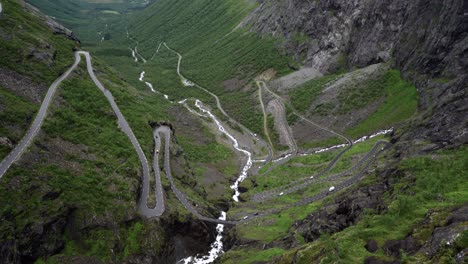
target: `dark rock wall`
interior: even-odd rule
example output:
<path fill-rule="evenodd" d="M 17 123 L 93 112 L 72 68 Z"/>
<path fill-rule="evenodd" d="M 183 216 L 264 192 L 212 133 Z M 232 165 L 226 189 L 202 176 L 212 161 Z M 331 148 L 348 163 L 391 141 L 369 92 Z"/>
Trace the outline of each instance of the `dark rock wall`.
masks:
<path fill-rule="evenodd" d="M 262 34 L 266 34 L 285 39 L 282 45 L 285 50 L 306 66 L 318 69 L 323 73 L 334 71 L 340 67 L 352 68 L 365 66 L 379 62 L 392 61 L 395 67 L 401 70 L 404 78 L 410 80 L 417 86 L 420 96 L 420 121 L 415 123 L 409 134 L 409 138 L 421 138 L 431 140 L 441 146 L 464 143 L 468 141 L 467 89 L 468 81 L 468 1 L 460 0 L 417 0 L 413 1 L 399 0 L 313 0 L 309 1 L 297 0 L 258 0 L 259 6 L 243 21 L 242 25 Z"/>

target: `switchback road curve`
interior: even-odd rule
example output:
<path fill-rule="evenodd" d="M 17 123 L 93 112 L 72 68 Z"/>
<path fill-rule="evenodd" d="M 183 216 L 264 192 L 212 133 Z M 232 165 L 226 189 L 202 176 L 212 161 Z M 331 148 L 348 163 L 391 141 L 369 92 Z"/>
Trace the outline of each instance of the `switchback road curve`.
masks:
<path fill-rule="evenodd" d="M 165 137 L 165 145 L 164 168 L 168 179 L 171 185 L 172 190 L 178 199 L 188 211 L 194 214 L 199 220 L 222 224 L 227 224 L 234 225 L 244 223 L 253 219 L 277 212 L 278 209 L 255 213 L 251 213 L 244 216 L 242 220 L 222 220 L 201 215 L 188 200 L 186 197 L 177 187 L 172 176 L 170 166 L 170 144 L 171 132 L 169 127 L 162 126 L 154 129 L 153 134 L 155 145 L 153 167 L 156 179 L 155 184 L 156 200 L 156 204 L 155 208 L 148 208 L 147 199 L 149 194 L 151 171 L 146 157 L 130 126 L 123 115 L 115 101 L 112 93 L 103 86 L 94 73 L 90 53 L 83 51 L 75 52 L 75 61 L 72 66 L 51 85 L 44 99 L 33 123 L 28 131 L 21 141 L 14 149 L 0 164 L 0 179 L 14 162 L 20 158 L 23 153 L 34 139 L 41 127 L 46 116 L 49 107 L 58 86 L 74 71 L 81 61 L 81 55 L 85 56 L 88 73 L 96 85 L 104 95 L 110 104 L 118 120 L 118 126 L 127 136 L 131 142 L 138 156 L 142 166 L 143 178 L 142 185 L 142 192 L 138 204 L 138 211 L 144 216 L 149 218 L 161 216 L 165 210 L 163 189 L 160 177 L 159 164 L 159 150 L 161 146 L 160 134 Z M 337 190 L 345 188 L 358 180 L 378 154 L 384 150 L 384 147 L 369 159 L 363 159 L 363 162 L 367 161 L 366 166 L 352 178 L 338 185 Z M 286 206 L 282 210 L 289 208 L 293 206 L 298 206 L 321 199 L 327 196 L 327 191 L 320 194 L 307 198 L 300 202 Z"/>
<path fill-rule="evenodd" d="M 0 164 L 0 179 L 1 179 L 13 163 L 20 158 L 23 152 L 25 151 L 37 134 L 47 114 L 47 111 L 54 96 L 56 92 L 57 88 L 70 74 L 77 66 L 80 62 L 81 58 L 79 54 L 75 52 L 75 61 L 73 65 L 63 74 L 59 78 L 55 80 L 49 88 L 45 97 L 37 114 L 31 126 L 23 138 L 15 147 L 4 159 Z"/>
<path fill-rule="evenodd" d="M 13 150 L 0 164 L 0 180 L 13 163 L 20 158 L 22 154 L 27 148 L 35 137 L 40 129 L 47 114 L 47 111 L 59 85 L 74 71 L 81 61 L 81 55 L 85 56 L 88 73 L 97 87 L 101 90 L 110 104 L 114 112 L 118 119 L 118 124 L 120 128 L 127 136 L 130 140 L 137 153 L 141 163 L 143 172 L 143 186 L 141 198 L 138 204 L 138 208 L 141 214 L 147 217 L 156 217 L 162 215 L 165 209 L 164 204 L 162 188 L 160 181 L 156 180 L 156 206 L 153 210 L 147 207 L 147 195 L 149 191 L 150 169 L 145 155 L 131 128 L 115 102 L 114 98 L 110 91 L 103 86 L 95 75 L 93 70 L 90 53 L 83 51 L 75 52 L 75 61 L 71 67 L 62 75 L 57 79 L 53 83 L 49 88 L 33 123 L 28 131 L 21 141 Z M 159 170 L 157 170 L 156 176 L 159 177 Z"/>

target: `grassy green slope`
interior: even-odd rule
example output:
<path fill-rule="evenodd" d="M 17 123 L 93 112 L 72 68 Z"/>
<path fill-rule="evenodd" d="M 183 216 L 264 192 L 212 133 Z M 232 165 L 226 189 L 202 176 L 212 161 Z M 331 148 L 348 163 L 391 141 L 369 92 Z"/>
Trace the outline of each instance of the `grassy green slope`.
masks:
<path fill-rule="evenodd" d="M 26 1 L 38 8 L 44 13 L 55 18 L 59 22 L 63 25 L 73 30 L 79 37 L 82 42 L 88 43 L 99 42 L 102 36 L 110 37 L 105 33 L 110 33 L 112 28 L 116 22 L 120 20 L 121 15 L 130 11 L 128 10 L 143 8 L 145 0 L 127 1 L 100 1 L 78 0 L 28 0 Z M 102 32 L 102 35 L 97 35 L 98 30 Z M 107 22 L 108 27 L 104 26 Z"/>
<path fill-rule="evenodd" d="M 24 99 L 17 96 L 6 89 L 0 86 L 0 106 L 5 109 L 0 110 L 0 136 L 5 137 L 14 142 L 18 142 L 22 138 L 23 134 L 29 127 L 30 122 L 32 122 L 33 115 L 37 111 L 38 107 Z M 0 145 L 0 159 L 3 159 L 13 149 L 9 146 L 5 145 Z M 18 129 L 14 129 L 15 124 L 21 127 Z"/>
<path fill-rule="evenodd" d="M 30 226 L 44 226 L 44 232 L 52 241 L 64 241 L 65 248 L 57 255 L 47 260 L 51 263 L 63 263 L 58 258 L 66 256 L 88 256 L 108 262 L 113 258 L 121 259 L 143 250 L 140 241 L 144 240 L 142 229 L 152 233 L 162 235 L 157 226 L 143 226 L 143 220 L 136 215 L 136 198 L 138 189 L 141 165 L 129 140 L 118 128 L 116 119 L 106 99 L 87 75 L 83 62 L 74 74 L 60 86 L 56 101 L 51 108 L 40 135 L 22 158 L 20 163 L 13 165 L 0 183 L 0 200 L 7 205 L 1 209 L 0 215 L 7 216 L 0 226 L 2 235 L 0 240 L 4 242 L 15 241 L 21 247 L 27 248 L 29 239 L 23 239 L 31 235 Z M 118 103 L 124 105 L 121 100 L 134 103 L 134 97 L 129 86 L 119 82 L 103 67 L 96 64 L 100 72 L 100 79 L 114 94 Z M 152 144 L 149 137 L 141 136 L 142 132 L 151 134 L 151 128 L 147 125 L 141 129 L 136 129 L 135 133 L 140 135 L 144 148 L 149 152 Z M 51 232 L 47 226 L 49 221 L 70 221 L 66 219 L 73 219 L 65 229 Z M 148 117 L 140 114 L 140 118 L 131 117 L 133 127 L 141 126 L 140 120 L 146 123 Z M 138 114 L 138 109 L 145 104 L 134 104 L 132 109 L 122 111 Z M 151 242 L 152 250 L 159 250 L 160 244 Z M 32 259 L 36 258 L 40 252 L 33 252 Z M 110 253 L 116 248 L 120 248 L 114 253 Z"/>
<path fill-rule="evenodd" d="M 258 133 L 261 133 L 261 114 L 257 108 L 253 106 L 257 104 L 254 94 L 256 88 L 252 88 L 239 92 L 243 87 L 249 84 L 251 79 L 266 69 L 275 68 L 281 75 L 289 71 L 287 65 L 288 59 L 279 53 L 274 40 L 260 37 L 243 29 L 239 29 L 229 34 L 240 22 L 254 6 L 245 1 L 221 1 L 215 4 L 210 1 L 204 0 L 188 1 L 184 0 L 172 1 L 165 0 L 156 2 L 141 13 L 131 19 L 129 30 L 140 42 L 139 51 L 149 58 L 161 41 L 167 42 L 169 46 L 178 51 L 185 57 L 182 63 L 181 72 L 189 78 L 220 96 L 227 111 L 237 119 Z M 228 88 L 223 85 L 223 81 L 231 79 L 239 80 L 240 84 Z"/>
<path fill-rule="evenodd" d="M 124 258 L 143 251 L 158 252 L 165 235 L 158 224 L 148 225 L 135 213 L 141 165 L 127 137 L 119 130 L 116 119 L 106 99 L 90 79 L 82 61 L 81 66 L 59 87 L 41 132 L 18 162 L 14 164 L 0 182 L 0 201 L 4 206 L 0 210 L 0 247 L 22 262 L 32 262 L 42 256 L 48 256 L 53 253 L 58 255 L 46 260 L 51 263 L 69 263 L 61 257 L 87 255 L 105 261 Z M 34 86 L 48 87 L 74 61 L 73 50 L 77 43 L 61 35 L 55 35 L 44 25 L 43 18 L 24 10 L 22 2 L 14 0 L 4 3 L 0 21 L 0 52 L 2 56 L 0 68 L 11 70 L 21 77 L 29 78 Z M 147 122 L 168 120 L 169 102 L 148 92 L 140 92 L 126 82 L 97 58 L 92 59 L 98 78 L 113 94 L 117 103 L 128 120 L 148 157 L 152 156 L 152 130 Z M 30 124 L 39 106 L 0 84 L 0 137 L 7 137 L 14 143 L 20 139 Z M 199 187 L 190 195 L 197 204 L 204 205 L 203 198 L 199 198 Z M 42 59 L 31 56 L 32 50 L 46 54 L 52 54 L 50 58 Z M 175 208 L 178 203 L 172 196 L 168 201 L 168 207 Z M 11 149 L 2 145 L 0 155 L 5 156 Z M 187 186 L 177 179 L 178 185 Z M 226 156 L 220 149 L 220 155 Z"/>
<path fill-rule="evenodd" d="M 380 93 L 384 91 L 385 100 L 374 113 L 355 127 L 348 130 L 347 134 L 352 137 L 356 137 L 373 132 L 379 129 L 385 129 L 398 124 L 410 118 L 417 111 L 418 97 L 416 87 L 408 82 L 402 79 L 398 70 L 391 70 L 382 77 L 376 81 L 371 82 L 372 88 Z M 376 98 L 369 98 L 366 100 L 371 101 Z M 363 97 L 360 95 L 355 95 L 356 98 Z"/>
<path fill-rule="evenodd" d="M 3 5 L 4 10 L 0 18 L 0 25 L 2 37 L 0 37 L 0 55 L 1 53 L 0 67 L 7 68 L 32 78 L 38 83 L 45 82 L 50 83 L 72 63 L 73 55 L 72 49 L 77 44 L 62 35 L 55 35 L 45 24 L 43 18 L 34 15 L 29 12 L 25 12 L 20 1 L 10 1 Z M 41 60 L 32 55 L 34 52 L 47 54 L 51 57 L 56 56 L 51 60 Z"/>
<path fill-rule="evenodd" d="M 26 131 L 39 106 L 26 98 L 18 96 L 19 91 L 32 87 L 37 88 L 47 86 L 71 65 L 73 61 L 73 49 L 77 44 L 63 35 L 55 35 L 44 23 L 44 18 L 25 11 L 23 5 L 18 1 L 9 1 L 3 5 L 3 11 L 0 17 L 0 69 L 11 70 L 29 81 L 22 82 L 9 81 L 8 87 L 15 86 L 17 91 L 7 90 L 6 84 L 2 86 L 0 81 L 0 137 L 7 138 L 14 143 L 18 142 Z M 0 158 L 6 156 L 12 147 L 5 145 L 0 145 Z M 41 54 L 46 59 L 41 59 L 34 54 Z M 27 83 L 30 87 L 17 87 Z M 11 75 L 11 71 L 5 74 Z M 11 78 L 19 78 L 17 75 Z"/>
<path fill-rule="evenodd" d="M 443 225 L 452 208 L 466 204 L 468 200 L 468 178 L 465 172 L 468 168 L 466 163 L 467 147 L 458 148 L 460 149 L 440 151 L 430 156 L 423 156 L 410 158 L 402 162 L 399 167 L 404 176 L 387 197 L 388 209 L 382 214 L 377 214 L 370 212 L 356 225 L 348 228 L 331 236 L 323 235 L 319 240 L 290 251 L 283 256 L 279 263 L 290 263 L 293 258 L 298 263 L 362 263 L 366 257 L 375 256 L 387 260 L 383 250 L 379 250 L 373 254 L 367 251 L 364 246 L 369 239 L 375 239 L 380 247 L 389 239 L 404 239 L 410 232 L 420 244 L 431 238 L 432 228 Z M 427 259 L 428 255 L 420 254 L 413 256 L 402 256 L 402 260 L 406 263 L 428 263 L 434 261 L 438 263 L 454 263 L 454 254 L 468 245 L 466 230 L 453 244 L 444 248 L 431 260 Z M 423 224 L 421 223 L 429 211 L 431 214 L 429 220 Z"/>
<path fill-rule="evenodd" d="M 356 86 L 351 79 L 348 86 L 339 91 L 336 103 L 318 103 L 316 107 L 310 110 L 311 114 L 322 116 L 329 116 L 353 114 L 353 111 L 365 108 L 372 103 L 381 101 L 374 111 L 369 114 L 366 118 L 354 126 L 346 129 L 344 133 L 354 139 L 370 134 L 376 131 L 400 125 L 416 113 L 417 108 L 418 96 L 415 86 L 402 79 L 399 70 L 391 69 L 376 77 L 370 77 Z M 292 90 L 288 93 L 292 106 L 300 112 L 307 112 L 312 104 L 320 96 L 322 91 L 333 81 L 340 77 L 334 73 L 320 78 L 314 79 Z M 307 147 L 313 147 L 317 142 L 310 142 L 302 146 Z"/>

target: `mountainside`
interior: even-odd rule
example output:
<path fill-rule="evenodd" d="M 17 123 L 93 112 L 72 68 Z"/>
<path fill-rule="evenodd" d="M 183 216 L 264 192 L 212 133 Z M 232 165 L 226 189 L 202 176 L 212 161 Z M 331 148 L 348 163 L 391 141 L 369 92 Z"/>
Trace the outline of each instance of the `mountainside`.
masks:
<path fill-rule="evenodd" d="M 426 138 L 441 144 L 459 144 L 467 141 L 466 91 L 467 86 L 468 26 L 467 5 L 466 1 L 449 0 L 417 1 L 387 1 L 383 0 L 361 1 L 300 1 L 291 0 L 273 2 L 260 0 L 260 5 L 241 24 L 253 31 L 286 39 L 283 47 L 304 65 L 323 73 L 331 72 L 340 67 L 351 68 L 356 67 L 361 68 L 375 63 L 392 61 L 395 66 L 402 71 L 403 76 L 417 85 L 421 97 L 419 110 L 424 112 L 419 127 L 413 131 L 413 137 Z"/>
<path fill-rule="evenodd" d="M 212 225 L 196 220 L 179 209 L 172 197 L 167 197 L 168 209 L 164 217 L 155 222 L 149 222 L 137 212 L 137 202 L 141 187 L 141 165 L 129 140 L 119 129 L 118 121 L 106 99 L 89 77 L 83 60 L 59 86 L 53 98 L 42 126 L 37 135 L 19 159 L 1 177 L 0 200 L 3 205 L 0 210 L 0 263 L 88 263 L 105 263 L 124 260 L 139 263 L 146 260 L 161 263 L 172 263 L 186 255 L 207 249 L 214 235 Z M 82 47 L 74 34 L 33 7 L 20 0 L 4 2 L 0 19 L 0 109 L 1 123 L 0 133 L 1 167 L 5 164 L 4 158 L 18 146 L 30 127 L 49 88 L 75 61 L 74 52 Z M 152 157 L 153 148 L 150 122 L 168 119 L 166 110 L 170 104 L 162 98 L 153 97 L 142 100 L 136 88 L 125 82 L 99 59 L 93 58 L 94 70 L 100 80 L 113 95 L 122 112 L 128 119 L 147 156 Z M 193 193 L 192 198 L 204 207 L 203 198 L 196 198 L 203 190 L 187 176 L 191 173 L 182 155 L 174 160 L 175 167 L 186 170 L 177 174 L 175 181 L 191 189 Z M 204 141 L 209 143 L 215 140 L 208 138 Z M 210 203 L 206 208 L 213 211 Z M 163 185 L 168 188 L 166 180 Z"/>
<path fill-rule="evenodd" d="M 468 257 L 468 2 L 460 0 L 352 0 L 214 0 L 56 0 L 0 0 L 0 190 L 0 263 L 306 263 L 465 263 Z M 43 122 L 36 126 L 42 112 Z"/>

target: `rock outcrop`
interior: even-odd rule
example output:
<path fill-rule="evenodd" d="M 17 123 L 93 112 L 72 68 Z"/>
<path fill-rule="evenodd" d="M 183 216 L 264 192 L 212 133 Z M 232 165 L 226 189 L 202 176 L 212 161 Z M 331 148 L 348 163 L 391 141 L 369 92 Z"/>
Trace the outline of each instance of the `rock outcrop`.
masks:
<path fill-rule="evenodd" d="M 30 12 L 43 20 L 44 24 L 48 26 L 51 29 L 54 34 L 60 35 L 64 35 L 71 40 L 76 41 L 74 42 L 80 43 L 80 41 L 72 31 L 55 21 L 52 17 L 45 15 L 39 10 L 35 7 L 27 3 L 24 3 L 25 9 L 26 11 Z"/>
<path fill-rule="evenodd" d="M 363 0 L 350 1 L 342 0 L 310 1 L 293 0 L 273 1 L 258 0 L 259 6 L 240 24 L 257 32 L 286 39 L 283 45 L 284 50 L 292 55 L 306 67 L 312 68 L 323 73 L 332 72 L 340 68 L 364 67 L 373 63 L 392 61 L 395 67 L 401 70 L 404 77 L 416 85 L 420 95 L 420 118 L 408 134 L 408 138 L 423 138 L 434 142 L 440 146 L 457 145 L 468 141 L 467 114 L 468 97 L 466 93 L 468 84 L 468 2 L 460 0 L 419 0 L 415 1 Z"/>
<path fill-rule="evenodd" d="M 361 219 L 362 214 L 367 210 L 373 210 L 377 212 L 383 211 L 385 206 L 383 201 L 381 198 L 382 194 L 388 191 L 388 182 L 385 180 L 378 184 L 373 186 L 367 186 L 361 187 L 352 192 L 352 194 L 346 194 L 335 199 L 335 202 L 330 204 L 310 215 L 305 219 L 296 223 L 297 230 L 305 239 L 305 241 L 310 242 L 319 238 L 323 233 L 333 233 L 338 232 L 352 225 Z M 398 174 L 398 171 L 389 171 L 382 177 L 385 179 L 392 177 Z"/>

